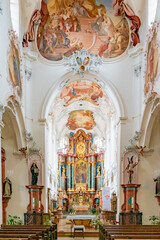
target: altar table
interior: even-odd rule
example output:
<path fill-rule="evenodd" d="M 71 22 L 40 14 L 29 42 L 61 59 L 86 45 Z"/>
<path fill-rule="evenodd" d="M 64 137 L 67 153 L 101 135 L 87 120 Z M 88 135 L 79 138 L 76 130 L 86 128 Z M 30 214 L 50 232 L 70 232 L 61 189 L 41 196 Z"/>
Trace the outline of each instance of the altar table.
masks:
<path fill-rule="evenodd" d="M 95 219 L 97 217 L 93 215 L 75 215 L 73 216 L 67 216 L 66 220 L 67 218 L 67 220 L 71 220 L 74 225 L 84 225 L 85 227 L 89 227 L 91 222 L 91 220 Z"/>

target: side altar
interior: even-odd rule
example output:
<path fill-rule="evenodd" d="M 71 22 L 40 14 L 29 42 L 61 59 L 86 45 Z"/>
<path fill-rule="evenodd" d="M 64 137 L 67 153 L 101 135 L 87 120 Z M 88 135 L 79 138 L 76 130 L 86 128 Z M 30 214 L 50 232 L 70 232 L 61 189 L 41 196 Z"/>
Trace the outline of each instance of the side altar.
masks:
<path fill-rule="evenodd" d="M 82 130 L 78 130 L 75 134 L 71 131 L 69 138 L 69 145 L 68 149 L 67 154 L 58 153 L 58 197 L 59 201 L 58 205 L 63 211 L 67 211 L 71 208 L 77 211 L 87 211 L 91 208 L 100 207 L 102 206 L 102 190 L 104 178 L 104 152 L 96 153 L 95 149 L 93 146 L 93 136 L 91 132 L 87 134 Z"/>

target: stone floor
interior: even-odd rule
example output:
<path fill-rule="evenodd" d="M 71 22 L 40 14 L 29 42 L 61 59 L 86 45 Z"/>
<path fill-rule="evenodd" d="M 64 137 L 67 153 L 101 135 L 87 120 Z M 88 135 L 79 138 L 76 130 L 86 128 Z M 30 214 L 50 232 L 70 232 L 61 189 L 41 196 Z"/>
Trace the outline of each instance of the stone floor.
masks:
<path fill-rule="evenodd" d="M 71 237 L 71 229 L 72 227 L 71 222 L 65 219 L 60 219 L 60 220 L 58 224 L 58 235 L 61 235 L 59 236 L 58 236 L 58 240 L 72 240 L 70 239 L 80 240 L 84 239 L 85 240 L 98 240 L 98 239 L 97 235 L 96 237 L 92 236 L 95 234 L 93 233 L 98 233 L 98 230 L 93 229 L 95 228 L 89 227 L 91 228 L 86 228 L 85 233 L 90 234 L 92 235 L 88 237 L 88 236 L 83 238 L 83 235 L 82 237 L 78 236 L 75 236 L 75 238 Z"/>
<path fill-rule="evenodd" d="M 58 232 L 62 231 L 67 232 L 71 232 L 71 226 L 72 228 L 71 223 L 69 220 L 64 219 L 60 219 L 59 223 L 58 224 Z M 86 228 L 86 232 L 99 232 L 99 230 L 95 230 L 92 226 L 92 228 Z"/>

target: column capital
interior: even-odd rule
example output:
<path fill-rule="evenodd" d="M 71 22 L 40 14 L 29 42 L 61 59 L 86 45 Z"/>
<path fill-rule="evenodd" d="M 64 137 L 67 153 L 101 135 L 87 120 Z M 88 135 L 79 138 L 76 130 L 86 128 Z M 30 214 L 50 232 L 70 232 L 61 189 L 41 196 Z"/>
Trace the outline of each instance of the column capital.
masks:
<path fill-rule="evenodd" d="M 128 119 L 127 117 L 120 117 L 118 120 L 116 126 L 117 124 L 117 126 L 122 124 L 126 124 L 126 123 Z"/>

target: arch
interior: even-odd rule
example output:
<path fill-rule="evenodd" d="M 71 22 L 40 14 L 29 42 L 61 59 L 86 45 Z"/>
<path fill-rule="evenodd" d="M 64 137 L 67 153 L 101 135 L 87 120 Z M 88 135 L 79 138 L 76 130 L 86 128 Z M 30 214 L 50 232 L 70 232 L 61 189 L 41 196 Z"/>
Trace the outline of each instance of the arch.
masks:
<path fill-rule="evenodd" d="M 87 73 L 85 74 L 85 78 L 95 82 L 98 84 L 103 88 L 105 92 L 112 101 L 115 107 L 117 113 L 117 117 L 118 119 L 121 117 L 126 117 L 126 113 L 124 105 L 120 96 L 117 90 L 111 81 L 110 81 L 100 74 L 99 73 L 95 74 Z M 50 89 L 45 98 L 41 109 L 40 118 L 42 120 L 46 120 L 48 115 L 49 111 L 54 99 L 58 93 L 64 85 L 65 82 L 66 84 L 69 80 L 73 80 L 73 81 L 77 78 L 72 73 L 68 73 L 63 76 L 55 81 L 55 82 Z"/>
<path fill-rule="evenodd" d="M 156 96 L 154 99 L 151 97 L 146 104 L 144 111 L 143 116 L 141 127 L 141 128 L 143 135 L 140 141 L 141 141 L 141 145 L 144 145 L 149 146 L 151 135 L 154 123 L 157 116 L 160 112 L 160 96 Z"/>
<path fill-rule="evenodd" d="M 25 145 L 25 136 L 24 138 L 25 130 L 25 126 L 24 119 L 21 107 L 18 102 L 14 97 L 15 96 L 11 96 L 7 99 L 6 103 L 7 102 L 5 107 L 5 111 L 3 115 L 5 115 L 5 113 L 7 113 L 11 121 L 15 135 L 16 139 L 17 147 L 18 149 L 24 147 Z"/>

